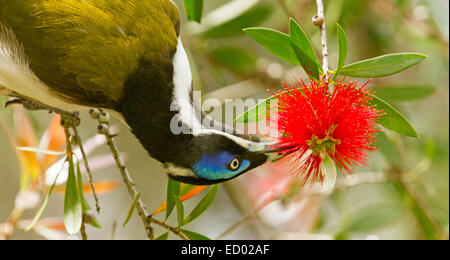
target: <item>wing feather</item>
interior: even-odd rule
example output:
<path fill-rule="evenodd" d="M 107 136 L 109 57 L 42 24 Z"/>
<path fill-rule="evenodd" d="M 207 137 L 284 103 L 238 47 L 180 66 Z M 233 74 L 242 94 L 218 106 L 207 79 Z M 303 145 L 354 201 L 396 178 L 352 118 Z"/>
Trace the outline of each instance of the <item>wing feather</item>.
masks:
<path fill-rule="evenodd" d="M 32 71 L 45 83 L 51 88 L 84 105 L 101 105 L 105 107 L 115 107 L 123 95 L 123 84 L 127 78 L 137 67 L 141 58 L 146 58 L 156 62 L 171 59 L 176 49 L 179 30 L 179 16 L 177 6 L 170 0 L 16 0 L 0 0 L 0 20 L 15 33 L 18 40 L 22 45 L 29 60 Z"/>

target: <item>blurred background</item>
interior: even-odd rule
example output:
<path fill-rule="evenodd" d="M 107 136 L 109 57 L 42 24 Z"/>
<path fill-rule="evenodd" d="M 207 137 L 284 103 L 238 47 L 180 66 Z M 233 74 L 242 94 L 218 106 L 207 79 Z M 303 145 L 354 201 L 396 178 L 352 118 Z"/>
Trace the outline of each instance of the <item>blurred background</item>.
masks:
<path fill-rule="evenodd" d="M 391 103 L 408 118 L 419 134 L 418 140 L 387 131 L 377 139 L 381 150 L 370 153 L 370 167 L 354 169 L 354 176 L 340 175 L 334 191 L 329 194 L 323 194 L 313 189 L 301 189 L 296 181 L 296 176 L 289 173 L 289 165 L 268 164 L 230 182 L 220 185 L 215 201 L 207 211 L 186 228 L 217 239 L 448 239 L 449 225 L 449 9 L 449 2 L 440 0 L 324 0 L 327 27 L 330 67 L 335 68 L 337 61 L 336 23 L 341 24 L 347 34 L 349 45 L 347 63 L 394 52 L 417 52 L 430 56 L 425 61 L 397 75 L 373 80 L 372 84 L 380 97 Z M 288 33 L 289 16 L 295 18 L 310 37 L 320 56 L 320 34 L 310 19 L 316 12 L 315 0 L 243 0 L 231 1 L 205 0 L 203 20 L 200 25 L 186 20 L 181 1 L 176 1 L 183 15 L 182 38 L 190 60 L 196 89 L 201 90 L 204 98 L 262 98 L 270 96 L 266 89 L 278 90 L 283 80 L 291 84 L 296 77 L 307 77 L 302 70 L 275 57 L 243 33 L 242 28 L 262 26 Z M 21 203 L 33 205 L 40 197 L 26 196 L 26 200 L 18 198 L 22 178 L 42 174 L 56 158 L 38 158 L 19 152 L 11 146 L 34 146 L 47 141 L 49 134 L 57 135 L 58 131 L 52 131 L 53 115 L 43 112 L 26 112 L 18 108 L 0 109 L 0 223 L 6 222 L 18 212 L 14 210 Z M 107 146 L 94 144 L 97 148 L 89 156 L 95 180 L 103 183 L 100 198 L 101 214 L 97 216 L 103 229 L 86 228 L 90 239 L 146 239 L 146 234 L 136 213 L 125 228 L 121 227 L 131 203 L 118 171 L 112 165 Z M 116 140 L 145 203 L 152 213 L 166 199 L 167 178 L 160 163 L 150 158 L 134 137 L 119 121 L 115 120 L 119 133 Z M 50 198 L 49 203 L 41 219 L 48 224 L 39 230 L 25 232 L 19 227 L 11 234 L 10 239 L 67 239 L 61 228 L 64 199 L 63 193 L 55 192 Z M 81 113 L 80 136 L 86 141 L 96 135 L 96 122 L 86 113 Z M 30 220 L 38 209 L 35 207 L 22 213 L 20 220 Z M 190 209 L 198 203 L 202 196 L 197 196 L 185 202 L 185 208 Z M 171 216 L 167 223 L 176 225 L 176 216 Z M 8 230 L 8 226 L 0 224 L 0 232 Z M 155 226 L 156 235 L 162 234 L 163 230 Z M 222 8 L 230 2 L 234 4 L 233 8 Z M 222 117 L 211 112 L 219 121 Z M 0 104 L 7 100 L 0 97 Z"/>

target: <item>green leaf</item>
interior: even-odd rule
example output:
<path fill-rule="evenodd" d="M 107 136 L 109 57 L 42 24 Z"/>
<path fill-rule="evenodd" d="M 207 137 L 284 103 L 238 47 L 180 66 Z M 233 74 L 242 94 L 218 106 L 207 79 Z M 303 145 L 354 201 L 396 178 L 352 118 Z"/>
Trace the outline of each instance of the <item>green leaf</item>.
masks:
<path fill-rule="evenodd" d="M 339 74 L 350 77 L 369 78 L 373 78 L 387 76 L 395 74 L 407 69 L 417 64 L 428 57 L 418 53 L 397 53 L 395 54 L 391 54 L 380 56 L 373 58 L 357 62 L 343 67 Z"/>
<path fill-rule="evenodd" d="M 437 86 L 421 85 L 399 85 L 395 86 L 377 86 L 374 88 L 376 96 L 386 101 L 391 102 L 413 101 L 423 99 L 429 96 L 435 92 Z"/>
<path fill-rule="evenodd" d="M 31 147 L 17 147 L 16 149 L 20 151 L 32 152 L 36 153 L 49 155 L 60 156 L 65 155 L 66 153 L 65 151 L 57 152 L 59 151 L 54 151 L 43 149 Z"/>
<path fill-rule="evenodd" d="M 180 230 L 190 239 L 193 240 L 211 240 L 211 239 L 201 234 L 191 231 L 183 229 Z"/>
<path fill-rule="evenodd" d="M 180 227 L 184 225 L 184 208 L 183 204 L 180 199 L 179 197 L 174 197 L 175 203 L 177 210 L 177 214 L 178 226 Z"/>
<path fill-rule="evenodd" d="M 169 234 L 169 232 L 165 232 L 167 233 L 164 233 L 155 239 L 156 240 L 168 240 Z"/>
<path fill-rule="evenodd" d="M 45 209 L 48 204 L 49 198 L 53 191 L 55 186 L 56 186 L 56 182 L 60 174 L 61 173 L 58 173 L 52 185 L 46 195 L 41 205 L 31 222 L 25 229 L 24 231 L 27 232 L 33 228 L 39 220 L 41 217 Z"/>
<path fill-rule="evenodd" d="M 79 161 L 77 164 L 77 177 L 78 191 L 80 195 L 81 199 L 82 209 L 83 214 L 86 213 L 91 210 L 91 208 L 84 195 L 83 190 L 83 183 L 81 171 Z M 94 217 L 95 218 L 91 221 L 90 225 L 97 228 L 101 228 L 101 226 L 96 218 Z"/>
<path fill-rule="evenodd" d="M 179 196 L 181 197 L 185 195 L 195 187 L 196 187 L 196 185 L 186 184 L 185 185 L 184 184 L 182 188 L 181 188 Z"/>
<path fill-rule="evenodd" d="M 72 235 L 78 233 L 81 227 L 82 223 L 82 218 L 83 212 L 80 194 L 79 194 L 73 161 L 73 158 L 68 158 L 69 163 L 68 180 L 67 178 L 66 187 L 64 205 L 64 222 L 67 232 Z"/>
<path fill-rule="evenodd" d="M 378 122 L 383 126 L 400 134 L 412 137 L 418 137 L 417 133 L 411 124 L 407 121 L 403 115 L 393 107 L 382 100 L 376 96 L 372 96 L 371 104 L 376 106 L 376 110 L 384 110 L 384 115 L 378 118 Z"/>
<path fill-rule="evenodd" d="M 122 226 L 123 227 L 125 227 L 131 218 L 134 213 L 136 206 L 140 198 L 141 194 L 140 192 L 139 192 L 134 199 L 128 211 L 127 216 Z"/>
<path fill-rule="evenodd" d="M 318 80 L 320 78 L 320 74 L 319 71 L 315 65 L 315 64 L 306 54 L 306 53 L 292 42 L 293 49 L 295 50 L 297 57 L 302 65 L 302 66 L 307 74 L 314 79 Z"/>
<path fill-rule="evenodd" d="M 341 70 L 344 65 L 346 59 L 348 48 L 347 42 L 347 38 L 345 33 L 342 27 L 338 24 L 336 24 L 337 28 L 337 36 L 338 40 L 339 52 L 338 64 L 335 75 L 334 75 L 332 80 L 334 80 L 337 75 L 339 75 L 339 74 Z"/>
<path fill-rule="evenodd" d="M 215 198 L 218 189 L 218 185 L 217 184 L 212 186 L 205 196 L 186 218 L 184 221 L 184 224 L 188 224 L 199 216 L 211 205 Z"/>
<path fill-rule="evenodd" d="M 394 142 L 383 132 L 379 132 L 377 136 L 377 141 L 374 146 L 378 146 L 381 153 L 386 159 L 388 162 L 397 167 L 401 167 L 402 165 L 402 159 L 398 150 L 398 148 Z"/>
<path fill-rule="evenodd" d="M 354 213 L 347 222 L 345 226 L 347 232 L 369 232 L 379 228 L 381 228 L 393 223 L 401 216 L 402 211 L 402 207 L 398 205 L 394 204 L 377 204 L 368 206 L 361 209 Z"/>
<path fill-rule="evenodd" d="M 234 71 L 246 73 L 249 73 L 255 70 L 256 66 L 256 57 L 249 52 L 250 51 L 241 48 L 228 46 L 226 47 L 221 47 L 217 49 L 211 51 L 210 54 L 216 62 L 220 63 L 223 66 Z"/>
<path fill-rule="evenodd" d="M 294 49 L 291 44 L 290 36 L 281 32 L 275 30 L 264 28 L 248 28 L 244 29 L 245 33 L 268 50 L 270 52 L 280 58 L 297 66 L 301 66 L 301 64 L 298 60 Z"/>
<path fill-rule="evenodd" d="M 271 100 L 275 99 L 275 96 L 272 96 L 259 103 L 255 106 L 247 110 L 247 111 L 236 117 L 235 121 L 241 123 L 249 123 L 261 121 L 266 119 L 267 111 L 270 110 L 271 106 Z"/>
<path fill-rule="evenodd" d="M 241 13 L 241 9 L 234 8 L 234 10 L 228 9 L 234 5 L 242 5 L 239 3 L 243 3 L 245 9 L 253 3 L 248 4 L 244 2 L 251 2 L 248 0 L 232 1 L 224 6 L 227 8 L 211 12 L 208 16 L 208 18 L 215 16 L 214 20 L 218 20 L 221 22 L 219 24 L 208 29 L 201 35 L 208 38 L 222 38 L 238 36 L 242 34 L 244 28 L 259 26 L 261 24 L 271 15 L 273 11 L 273 7 L 270 5 L 257 5 L 249 9 L 243 13 Z M 239 16 L 232 17 L 236 14 Z M 205 21 L 206 24 L 206 18 Z"/>
<path fill-rule="evenodd" d="M 268 112 L 276 111 L 276 110 L 278 106 L 276 96 L 272 96 L 268 98 L 267 98 L 259 103 L 255 106 L 249 109 L 235 118 L 235 122 L 244 123 L 248 123 L 257 122 L 263 120 L 264 120 L 269 116 L 270 118 L 270 113 L 268 116 Z M 298 90 L 302 91 L 301 89 Z"/>
<path fill-rule="evenodd" d="M 319 63 L 314 49 L 307 35 L 295 20 L 291 18 L 290 21 L 290 35 L 291 43 L 293 47 L 298 59 L 307 73 L 311 75 L 314 79 L 319 79 L 319 74 L 323 71 Z"/>
<path fill-rule="evenodd" d="M 203 0 L 184 0 L 184 4 L 186 11 L 187 16 L 189 21 L 195 21 L 199 23 L 201 22 L 202 15 L 203 9 Z"/>
<path fill-rule="evenodd" d="M 166 200 L 167 200 L 166 219 L 169 217 L 175 206 L 175 202 L 174 197 L 178 197 L 179 196 L 180 188 L 180 182 L 173 180 L 169 178 L 168 180 L 167 195 Z"/>

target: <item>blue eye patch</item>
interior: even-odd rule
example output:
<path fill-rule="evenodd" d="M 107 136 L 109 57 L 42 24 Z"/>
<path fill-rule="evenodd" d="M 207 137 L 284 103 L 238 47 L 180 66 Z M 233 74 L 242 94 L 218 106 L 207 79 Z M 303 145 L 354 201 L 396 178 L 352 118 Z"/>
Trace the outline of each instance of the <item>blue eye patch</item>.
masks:
<path fill-rule="evenodd" d="M 194 164 L 192 168 L 196 175 L 204 179 L 210 180 L 212 181 L 226 179 L 230 179 L 241 173 L 250 167 L 250 160 L 240 160 L 235 156 L 228 152 L 221 152 L 216 154 L 206 154 L 202 156 L 198 162 Z M 237 170 L 233 170 L 234 167 Z M 238 160 L 238 164 L 236 160 Z"/>

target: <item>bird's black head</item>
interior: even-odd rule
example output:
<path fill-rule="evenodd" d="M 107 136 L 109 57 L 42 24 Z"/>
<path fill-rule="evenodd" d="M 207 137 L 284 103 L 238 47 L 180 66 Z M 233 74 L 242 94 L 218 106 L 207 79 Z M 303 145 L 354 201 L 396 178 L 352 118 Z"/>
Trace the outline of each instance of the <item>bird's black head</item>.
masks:
<path fill-rule="evenodd" d="M 236 136 L 212 133 L 195 136 L 191 139 L 180 153 L 183 155 L 177 155 L 178 161 L 165 164 L 170 178 L 186 183 L 198 185 L 206 185 L 218 183 L 232 179 L 244 173 L 265 163 L 268 157 L 263 152 L 253 151 L 252 142 Z"/>

